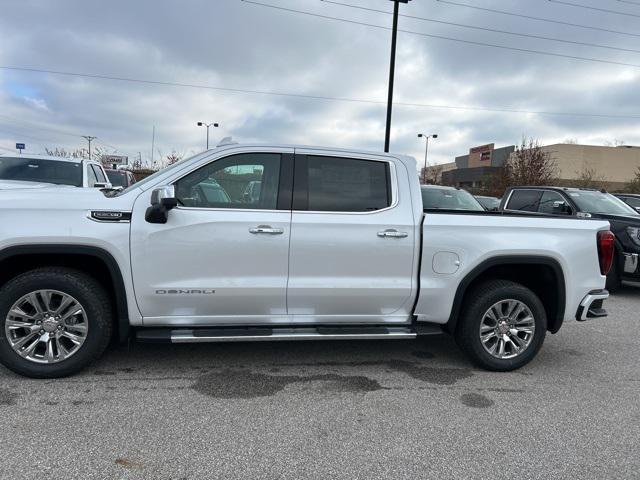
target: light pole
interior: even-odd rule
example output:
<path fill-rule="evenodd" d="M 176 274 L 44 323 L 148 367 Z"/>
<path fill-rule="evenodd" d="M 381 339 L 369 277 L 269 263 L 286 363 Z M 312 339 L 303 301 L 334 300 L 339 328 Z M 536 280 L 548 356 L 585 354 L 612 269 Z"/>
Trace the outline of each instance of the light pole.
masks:
<path fill-rule="evenodd" d="M 86 135 L 88 136 L 81 136 L 84 138 L 88 141 L 88 152 L 89 160 L 91 160 L 91 141 L 97 138 L 96 136 L 92 136 Z"/>
<path fill-rule="evenodd" d="M 197 126 L 205 126 L 207 130 L 207 134 L 206 147 L 207 151 L 209 148 L 209 127 L 213 126 L 214 127 L 216 128 L 220 126 L 219 125 L 218 123 L 209 123 L 209 124 L 202 122 L 197 122 Z"/>
<path fill-rule="evenodd" d="M 427 161 L 428 152 L 429 138 L 437 139 L 439 135 L 435 134 L 426 135 L 424 134 L 420 133 L 416 136 L 419 138 L 425 138 L 426 140 L 425 153 L 424 164 L 424 168 L 422 177 L 423 184 L 426 184 Z"/>
<path fill-rule="evenodd" d="M 394 2 L 393 22 L 391 50 L 388 89 L 388 98 L 386 120 L 385 142 L 384 151 L 389 152 L 392 109 L 395 65 L 396 47 L 399 3 L 407 3 L 411 0 L 390 0 Z"/>

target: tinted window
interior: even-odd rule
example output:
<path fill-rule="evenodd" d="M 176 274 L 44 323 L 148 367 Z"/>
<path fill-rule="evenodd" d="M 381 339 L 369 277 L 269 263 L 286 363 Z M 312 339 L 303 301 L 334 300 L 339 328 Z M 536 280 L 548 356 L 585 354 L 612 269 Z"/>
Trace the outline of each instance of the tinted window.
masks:
<path fill-rule="evenodd" d="M 516 210 L 532 212 L 538 212 L 543 191 L 539 190 L 514 190 L 512 193 L 506 208 L 510 210 Z"/>
<path fill-rule="evenodd" d="M 391 199 L 389 173 L 389 166 L 387 162 L 383 162 L 333 157 L 307 156 L 308 188 L 308 211 L 331 211 L 360 212 L 373 211 L 385 208 L 391 205 Z"/>
<path fill-rule="evenodd" d="M 127 187 L 127 178 L 125 172 L 115 171 L 111 170 L 106 172 L 109 180 L 113 187 Z"/>
<path fill-rule="evenodd" d="M 184 207 L 210 208 L 269 209 L 276 209 L 277 203 L 280 163 L 280 154 L 263 153 L 234 155 L 215 161 L 193 172 L 176 182 L 176 196 Z"/>
<path fill-rule="evenodd" d="M 107 183 L 108 181 L 103 171 L 99 166 L 92 164 L 90 166 L 94 173 L 99 183 Z"/>
<path fill-rule="evenodd" d="M 640 207 L 640 198 L 634 197 L 622 197 L 623 200 L 629 205 L 635 208 L 636 208 Z"/>
<path fill-rule="evenodd" d="M 0 156 L 0 179 L 50 183 L 57 184 L 77 186 L 82 186 L 82 164 L 78 162 L 74 162 L 50 160 Z"/>
<path fill-rule="evenodd" d="M 566 215 L 570 213 L 565 209 L 563 211 L 563 206 L 567 205 L 566 201 L 559 193 L 552 191 L 544 191 L 543 195 L 542 195 L 538 211 L 541 213 L 552 214 L 557 214 Z"/>
<path fill-rule="evenodd" d="M 89 187 L 94 187 L 95 183 L 99 182 L 98 181 L 97 177 L 93 168 L 89 168 L 92 166 L 88 166 L 87 171 L 88 179 L 87 177 Z"/>

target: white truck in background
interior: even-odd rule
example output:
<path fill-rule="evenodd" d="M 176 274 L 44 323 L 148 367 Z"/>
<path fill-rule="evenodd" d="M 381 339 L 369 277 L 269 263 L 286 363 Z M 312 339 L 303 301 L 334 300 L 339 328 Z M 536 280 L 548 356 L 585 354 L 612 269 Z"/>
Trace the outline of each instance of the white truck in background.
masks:
<path fill-rule="evenodd" d="M 604 317 L 605 277 L 611 265 L 614 239 L 606 221 L 443 210 L 424 210 L 414 158 L 350 150 L 295 146 L 226 144 L 181 161 L 111 196 L 92 188 L 69 195 L 63 188 L 0 191 L 0 361 L 13 371 L 30 377 L 49 378 L 73 374 L 101 355 L 112 339 L 181 343 L 204 342 L 347 339 L 408 339 L 444 331 L 450 333 L 473 362 L 486 369 L 504 371 L 520 368 L 537 355 L 547 332 L 556 333 L 565 321 Z M 256 195 L 246 195 L 250 182 L 261 187 Z"/>
<path fill-rule="evenodd" d="M 94 188 L 111 188 L 111 184 L 102 165 L 97 161 L 79 158 L 50 156 L 51 155 L 22 154 L 20 155 L 0 155 L 0 190 L 11 189 L 38 188 L 56 185 L 71 187 Z"/>

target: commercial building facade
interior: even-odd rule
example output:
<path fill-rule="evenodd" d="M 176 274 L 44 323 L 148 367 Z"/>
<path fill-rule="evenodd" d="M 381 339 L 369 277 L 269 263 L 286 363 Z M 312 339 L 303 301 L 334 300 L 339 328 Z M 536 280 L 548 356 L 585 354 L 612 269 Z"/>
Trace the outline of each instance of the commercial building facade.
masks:
<path fill-rule="evenodd" d="M 635 176 L 640 166 L 640 147 L 620 146 L 615 147 L 571 144 L 554 144 L 541 147 L 554 162 L 559 183 L 574 184 L 589 178 L 601 184 L 611 191 L 622 190 Z M 456 168 L 442 173 L 442 184 L 456 186 L 481 191 L 487 187 L 492 175 L 496 175 L 515 150 L 515 146 L 495 148 L 494 143 L 471 148 L 467 155 L 456 157 L 455 162 Z"/>

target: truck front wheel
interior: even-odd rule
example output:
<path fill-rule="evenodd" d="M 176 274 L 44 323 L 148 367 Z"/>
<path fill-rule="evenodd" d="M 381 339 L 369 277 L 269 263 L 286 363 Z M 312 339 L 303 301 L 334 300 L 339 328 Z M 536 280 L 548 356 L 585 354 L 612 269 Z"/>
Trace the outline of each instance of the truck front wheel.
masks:
<path fill-rule="evenodd" d="M 105 290 L 95 279 L 79 271 L 66 268 L 51 267 L 33 270 L 22 274 L 7 282 L 0 290 L 0 362 L 12 371 L 25 376 L 36 378 L 53 378 L 66 376 L 75 373 L 102 354 L 110 339 L 112 328 L 112 319 L 110 299 Z"/>
<path fill-rule="evenodd" d="M 547 328 L 546 312 L 542 303 L 536 294 L 521 284 L 503 280 L 493 280 L 480 284 L 464 297 L 468 303 L 464 308 L 455 333 L 456 340 L 459 346 L 475 364 L 486 369 L 496 371 L 508 371 L 518 369 L 531 361 L 543 344 Z"/>

